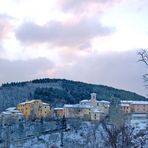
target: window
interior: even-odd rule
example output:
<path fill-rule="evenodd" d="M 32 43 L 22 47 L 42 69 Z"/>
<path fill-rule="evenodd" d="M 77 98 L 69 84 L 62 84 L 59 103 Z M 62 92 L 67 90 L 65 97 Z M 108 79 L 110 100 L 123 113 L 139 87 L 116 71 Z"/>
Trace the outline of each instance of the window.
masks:
<path fill-rule="evenodd" d="M 96 113 L 95 115 L 95 120 L 96 118 Z"/>

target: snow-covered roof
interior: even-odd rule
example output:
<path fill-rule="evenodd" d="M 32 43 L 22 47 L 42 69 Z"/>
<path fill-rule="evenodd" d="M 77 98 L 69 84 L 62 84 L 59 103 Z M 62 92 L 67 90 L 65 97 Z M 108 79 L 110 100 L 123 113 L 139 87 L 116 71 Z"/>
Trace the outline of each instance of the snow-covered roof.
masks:
<path fill-rule="evenodd" d="M 105 100 L 101 100 L 101 101 L 96 100 L 96 103 L 104 103 L 109 104 L 110 102 Z M 86 103 L 84 102 L 90 103 L 92 101 L 90 100 L 83 100 L 79 102 L 82 103 Z"/>
<path fill-rule="evenodd" d="M 17 110 L 9 110 L 9 112 L 14 113 L 19 113 L 19 111 Z"/>
<path fill-rule="evenodd" d="M 29 104 L 33 103 L 37 101 L 42 101 L 40 100 L 29 100 L 31 101 L 27 101 L 20 103 L 22 105 Z"/>
<path fill-rule="evenodd" d="M 110 102 L 105 100 L 102 100 L 98 102 L 109 104 L 110 104 Z"/>
<path fill-rule="evenodd" d="M 145 105 L 143 104 L 148 105 L 148 101 L 134 101 L 130 104 L 142 104 Z"/>
<path fill-rule="evenodd" d="M 104 112 L 98 109 L 92 109 L 92 112 L 97 113 L 102 113 Z"/>
<path fill-rule="evenodd" d="M 13 114 L 12 113 L 8 111 L 4 111 L 0 114 L 6 114 L 4 115 L 8 114 L 7 115 Z"/>
<path fill-rule="evenodd" d="M 64 108 L 91 108 L 90 105 L 86 105 L 76 104 L 66 104 L 65 103 Z"/>
<path fill-rule="evenodd" d="M 63 110 L 65 108 L 54 108 L 54 110 Z"/>
<path fill-rule="evenodd" d="M 130 116 L 135 117 L 145 117 L 146 119 L 147 115 L 148 114 L 142 113 L 134 113 Z"/>
<path fill-rule="evenodd" d="M 5 110 L 9 111 L 13 111 L 16 110 L 16 107 L 10 107 Z"/>
<path fill-rule="evenodd" d="M 133 101 L 129 100 L 131 101 L 122 100 L 121 103 L 121 104 L 126 103 L 133 104 L 137 104 L 148 105 L 148 101 Z"/>
<path fill-rule="evenodd" d="M 30 100 L 32 101 L 26 101 L 19 104 L 23 104 L 21 105 L 32 103 L 36 101 L 34 100 Z"/>
<path fill-rule="evenodd" d="M 70 104 L 66 104 L 65 103 L 64 108 L 67 107 L 65 108 L 72 107 L 76 106 L 76 103 L 75 105 L 71 104 Z"/>
<path fill-rule="evenodd" d="M 82 102 L 90 102 L 90 100 L 81 100 L 83 101 L 79 101 Z"/>
<path fill-rule="evenodd" d="M 47 103 L 41 103 L 44 105 L 50 105 Z"/>
<path fill-rule="evenodd" d="M 100 103 L 100 101 L 96 100 L 97 103 Z"/>
<path fill-rule="evenodd" d="M 122 106 L 129 106 L 129 104 L 124 103 L 122 104 L 120 105 Z"/>
<path fill-rule="evenodd" d="M 7 111 L 4 111 L 0 114 L 7 115 L 15 115 L 13 114 L 18 115 L 22 115 L 22 113 L 17 110 L 9 111 L 11 110 Z"/>
<path fill-rule="evenodd" d="M 17 110 L 16 111 L 16 107 L 10 107 L 8 108 L 0 114 L 5 115 L 17 115 L 15 114 L 19 115 L 17 114 L 23 114 Z"/>

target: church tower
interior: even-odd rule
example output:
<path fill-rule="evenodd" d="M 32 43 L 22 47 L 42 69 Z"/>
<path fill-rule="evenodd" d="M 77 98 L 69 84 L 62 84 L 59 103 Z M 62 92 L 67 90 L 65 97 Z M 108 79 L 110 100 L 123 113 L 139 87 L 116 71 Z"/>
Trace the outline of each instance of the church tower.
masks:
<path fill-rule="evenodd" d="M 96 100 L 96 93 L 91 93 L 91 106 L 95 107 L 97 105 Z"/>

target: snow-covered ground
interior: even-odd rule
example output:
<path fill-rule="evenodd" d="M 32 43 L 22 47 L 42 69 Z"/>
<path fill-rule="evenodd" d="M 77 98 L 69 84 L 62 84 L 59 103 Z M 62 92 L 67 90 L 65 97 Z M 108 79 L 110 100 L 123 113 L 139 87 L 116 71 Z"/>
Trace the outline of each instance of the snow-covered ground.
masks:
<path fill-rule="evenodd" d="M 25 124 L 15 126 L 8 130 L 9 129 L 5 130 L 9 133 L 4 133 L 0 136 L 7 138 L 7 139 L 4 145 L 2 146 L 1 142 L 0 144 L 0 148 L 4 148 L 2 147 L 5 146 L 9 145 L 10 148 L 18 148 L 16 147 L 25 148 L 60 148 L 61 142 L 61 130 L 53 130 L 56 128 L 55 123 L 56 122 L 49 122 L 47 123 L 35 123 L 28 124 L 30 123 L 23 123 Z M 102 137 L 102 133 L 103 131 L 102 126 L 98 123 L 93 123 L 88 121 L 84 121 L 76 119 L 77 120 L 70 120 L 67 122 L 70 129 L 71 130 L 65 131 L 63 133 L 63 142 L 64 148 L 109 148 L 111 147 L 104 146 L 104 137 Z M 131 119 L 131 124 L 135 126 L 138 130 L 147 128 L 147 117 L 137 117 L 133 116 L 132 121 Z M 51 130 L 54 132 L 49 132 L 42 134 L 38 134 L 42 131 L 48 131 L 46 130 Z M 138 119 L 140 118 L 141 120 Z"/>
<path fill-rule="evenodd" d="M 82 122 L 84 123 L 78 125 L 78 128 L 74 125 L 71 130 L 68 131 L 63 133 L 63 147 L 66 148 L 102 148 L 102 141 L 101 137 L 100 132 L 96 132 L 97 130 L 99 131 L 99 125 L 92 124 L 89 122 Z M 27 140 L 17 143 L 12 143 L 10 147 L 11 148 L 21 147 L 22 148 L 53 148 L 60 148 L 61 146 L 61 132 L 57 132 L 49 134 L 48 134 L 35 137 L 36 138 L 31 138 Z"/>
<path fill-rule="evenodd" d="M 137 128 L 138 129 L 145 130 L 143 129 L 148 129 L 148 114 L 132 114 L 131 117 L 131 125 Z"/>

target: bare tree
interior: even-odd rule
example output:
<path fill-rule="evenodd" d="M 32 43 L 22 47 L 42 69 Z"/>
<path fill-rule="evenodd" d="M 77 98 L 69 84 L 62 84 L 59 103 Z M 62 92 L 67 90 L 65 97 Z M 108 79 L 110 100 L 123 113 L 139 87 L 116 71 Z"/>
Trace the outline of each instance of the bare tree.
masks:
<path fill-rule="evenodd" d="M 105 144 L 107 145 L 111 145 L 112 148 L 118 148 L 119 142 L 119 137 L 122 131 L 125 120 L 124 119 L 124 115 L 121 111 L 120 104 L 120 100 L 118 98 L 112 97 L 111 100 L 110 104 L 109 113 L 108 117 L 101 121 L 103 122 L 101 122 L 103 130 L 102 135 L 103 136 L 105 140 Z"/>
<path fill-rule="evenodd" d="M 143 132 L 139 130 L 138 131 L 133 127 L 129 124 L 128 120 L 128 116 L 120 111 L 120 108 L 111 105 L 111 107 L 114 109 L 110 109 L 109 117 L 108 117 L 101 122 L 102 128 L 103 128 L 102 135 L 104 140 L 104 144 L 105 144 L 107 148 L 108 146 L 112 148 L 128 148 L 139 147 L 144 148 L 143 145 L 146 145 L 147 134 L 144 130 Z"/>
<path fill-rule="evenodd" d="M 139 60 L 137 61 L 142 62 L 146 65 L 147 68 L 148 66 L 148 50 L 144 49 L 140 49 L 142 50 L 138 51 L 139 59 Z M 146 85 L 144 86 L 148 87 L 148 83 L 147 85 L 148 81 L 148 74 L 147 73 L 143 75 L 143 78 Z"/>
<path fill-rule="evenodd" d="M 140 59 L 138 61 L 144 62 L 148 67 L 148 51 L 146 49 L 142 49 L 142 50 L 138 52 L 138 54 L 140 57 Z"/>
<path fill-rule="evenodd" d="M 136 129 L 128 124 L 123 124 L 119 126 L 118 126 L 114 124 L 104 120 L 101 124 L 102 124 L 103 131 L 102 132 L 102 136 L 104 140 L 104 144 L 106 147 L 117 148 L 145 148 L 148 141 L 147 132 L 145 131 L 136 131 Z"/>
<path fill-rule="evenodd" d="M 102 120 L 102 124 L 103 130 L 102 135 L 105 140 L 104 141 L 105 143 L 104 144 L 108 146 L 111 145 L 112 148 L 117 148 L 118 146 L 118 138 L 120 131 L 120 129 L 116 129 L 118 128 L 116 126 L 112 124 L 108 124 L 107 122 L 103 121 Z"/>

